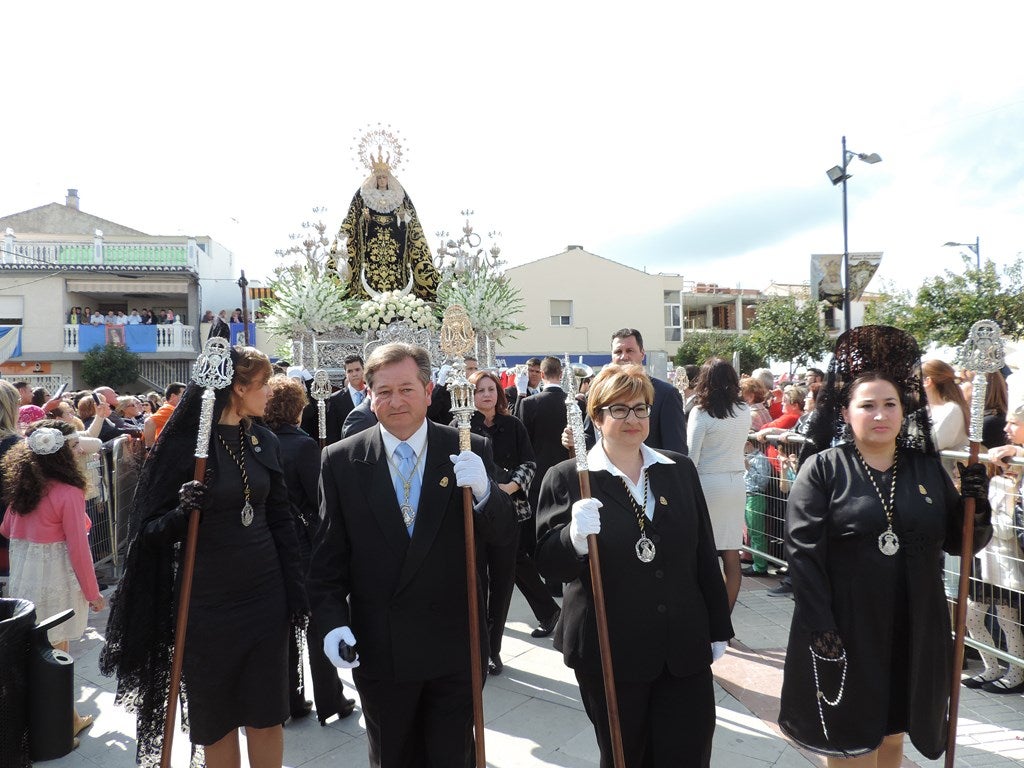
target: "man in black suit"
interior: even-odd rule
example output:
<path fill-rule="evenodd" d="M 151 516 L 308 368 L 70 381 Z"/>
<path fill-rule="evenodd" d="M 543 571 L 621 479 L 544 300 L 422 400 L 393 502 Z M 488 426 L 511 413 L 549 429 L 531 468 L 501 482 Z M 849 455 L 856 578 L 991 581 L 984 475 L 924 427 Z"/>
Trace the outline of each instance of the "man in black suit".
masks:
<path fill-rule="evenodd" d="M 517 378 L 516 385 L 505 389 L 510 414 L 519 415 L 518 406 L 520 398 L 539 393 L 542 378 L 541 359 L 534 356 L 526 361 L 527 370 L 526 381 L 521 381 Z"/>
<path fill-rule="evenodd" d="M 506 544 L 515 536 L 516 524 L 511 500 L 489 476 L 490 450 L 486 439 L 472 436 L 472 451 L 459 452 L 459 431 L 425 419 L 432 388 L 427 351 L 407 344 L 388 344 L 375 349 L 367 362 L 366 376 L 379 425 L 329 447 L 323 453 L 321 473 L 321 523 L 308 582 L 314 621 L 325 633 L 324 652 L 338 668 L 352 668 L 366 722 L 371 767 L 470 766 L 473 758 L 473 725 L 463 507 L 462 485 L 472 488 L 478 563 L 485 544 Z M 479 617 L 482 660 L 488 656 L 481 584 Z"/>
<path fill-rule="evenodd" d="M 523 422 L 535 453 L 537 468 L 528 493 L 531 509 L 536 510 L 541 484 L 548 469 L 569 458 L 569 451 L 562 445 L 561 438 L 567 424 L 566 393 L 561 387 L 562 363 L 557 357 L 547 356 L 539 364 L 545 388 L 537 394 L 522 397 L 519 402 L 519 416 Z M 553 630 L 559 614 L 559 608 L 550 594 L 561 595 L 560 582 L 549 582 L 545 589 L 532 561 L 537 538 L 535 529 L 525 525 L 521 530 L 519 550 L 517 555 L 516 584 L 530 604 L 540 623 L 532 632 L 533 637 L 546 637 Z"/>
<path fill-rule="evenodd" d="M 678 390 L 667 382 L 652 376 L 651 381 L 654 388 L 654 400 L 650 417 L 650 432 L 644 443 L 655 450 L 672 450 L 684 455 L 688 455 L 686 419 L 682 398 Z M 615 332 L 612 337 L 611 362 L 619 364 L 634 364 L 643 365 L 645 354 L 642 335 L 638 329 L 624 328 Z M 588 416 L 585 420 L 586 441 L 588 450 L 595 444 L 595 430 Z M 567 429 L 562 437 L 563 445 L 571 445 L 571 436 Z"/>
<path fill-rule="evenodd" d="M 365 399 L 366 393 L 364 377 L 364 362 L 361 356 L 355 354 L 347 356 L 344 360 L 346 375 L 345 386 L 340 390 L 329 397 L 326 402 L 326 424 L 327 446 L 342 439 L 343 427 L 348 414 Z"/>

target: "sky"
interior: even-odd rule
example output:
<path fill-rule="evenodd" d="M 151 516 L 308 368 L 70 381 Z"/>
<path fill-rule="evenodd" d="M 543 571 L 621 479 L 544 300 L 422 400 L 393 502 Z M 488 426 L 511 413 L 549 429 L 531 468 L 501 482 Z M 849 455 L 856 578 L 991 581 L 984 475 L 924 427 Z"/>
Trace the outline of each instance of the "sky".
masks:
<path fill-rule="evenodd" d="M 459 232 L 467 208 L 477 232 L 501 231 L 502 256 L 512 265 L 560 253 L 569 244 L 638 268 L 736 288 L 807 282 L 811 253 L 842 253 L 842 197 L 824 173 L 841 161 L 841 136 L 853 152 L 881 154 L 879 165 L 851 161 L 848 198 L 850 250 L 885 253 L 871 291 L 886 281 L 908 290 L 945 269 L 961 270 L 961 250 L 942 243 L 980 240 L 982 257 L 1006 265 L 1024 250 L 1024 76 L 1018 40 L 1024 8 L 1013 2 L 736 2 L 711 4 L 655 2 L 387 2 L 15 3 L 5 5 L 0 61 L 3 107 L 0 212 L 8 214 L 64 199 L 66 188 L 78 188 L 82 210 L 149 233 L 209 235 L 233 251 L 250 279 L 268 275 L 315 206 L 333 234 L 366 173 L 352 150 L 364 130 L 379 124 L 400 132 L 408 152 L 398 173 L 435 249 L 438 231 Z"/>

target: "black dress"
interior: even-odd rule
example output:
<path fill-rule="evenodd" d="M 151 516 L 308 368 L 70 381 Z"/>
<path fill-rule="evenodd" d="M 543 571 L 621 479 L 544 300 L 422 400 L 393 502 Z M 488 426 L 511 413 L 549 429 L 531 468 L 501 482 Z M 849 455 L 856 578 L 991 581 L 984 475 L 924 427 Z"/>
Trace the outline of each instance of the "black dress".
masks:
<path fill-rule="evenodd" d="M 198 744 L 210 745 L 240 726 L 267 727 L 283 723 L 289 716 L 287 668 L 288 611 L 283 575 L 273 534 L 267 520 L 267 503 L 272 491 L 272 474 L 253 454 L 255 446 L 249 437 L 243 454 L 239 453 L 239 427 L 216 424 L 211 447 L 215 446 L 217 471 L 211 483 L 200 526 L 182 676 L 188 696 L 191 741 Z M 254 515 L 251 526 L 242 525 L 243 483 L 240 469 L 218 438 L 227 442 L 236 457 L 244 456 Z"/>
<path fill-rule="evenodd" d="M 901 546 L 893 557 L 881 553 L 877 539 L 887 526 L 882 504 L 851 443 L 819 452 L 804 463 L 790 493 L 787 519 L 786 548 L 796 603 L 786 657 L 779 721 L 783 731 L 803 747 L 828 755 L 853 756 L 876 750 L 886 735 L 907 731 L 914 746 L 931 760 L 944 752 L 952 654 L 949 613 L 942 581 L 942 552 L 960 554 L 962 500 L 937 458 L 915 450 L 899 450 L 893 525 Z M 837 631 L 847 654 L 845 688 L 839 705 L 818 710 L 810 645 L 813 632 Z M 830 699 L 836 697 L 841 681 L 840 664 L 817 661 L 822 692 Z M 992 535 L 987 503 L 978 502 L 974 539 L 975 552 L 984 547 Z M 875 473 L 875 483 L 886 493 L 892 474 Z M 821 722 L 823 716 L 829 733 L 826 739 Z"/>

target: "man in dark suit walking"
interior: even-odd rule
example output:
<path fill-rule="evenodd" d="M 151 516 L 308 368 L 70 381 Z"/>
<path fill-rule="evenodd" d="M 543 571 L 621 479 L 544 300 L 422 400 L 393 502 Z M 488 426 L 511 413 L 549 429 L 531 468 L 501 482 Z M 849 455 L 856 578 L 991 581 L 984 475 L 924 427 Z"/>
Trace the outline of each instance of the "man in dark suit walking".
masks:
<path fill-rule="evenodd" d="M 539 363 L 544 387 L 538 394 L 522 397 L 519 402 L 519 416 L 523 422 L 535 453 L 537 467 L 529 492 L 530 507 L 536 512 L 540 488 L 545 474 L 551 467 L 569 458 L 568 450 L 562 445 L 561 437 L 567 423 L 566 394 L 561 387 L 562 363 L 557 357 L 548 356 Z M 549 583 L 550 589 L 544 586 L 532 558 L 536 545 L 536 527 L 522 526 L 519 550 L 517 554 L 516 585 L 529 603 L 540 624 L 531 632 L 534 637 L 550 636 L 559 615 L 558 604 L 552 599 L 551 590 L 560 595 L 560 583 Z"/>
<path fill-rule="evenodd" d="M 327 445 L 330 445 L 342 439 L 343 426 L 349 413 L 365 399 L 366 393 L 364 378 L 364 362 L 361 356 L 355 354 L 347 356 L 344 360 L 346 375 L 345 386 L 327 399 L 326 425 Z"/>
<path fill-rule="evenodd" d="M 459 431 L 426 420 L 432 387 L 427 351 L 404 343 L 378 347 L 367 361 L 366 376 L 379 425 L 329 447 L 323 453 L 321 475 L 321 523 L 308 582 L 314 620 L 325 635 L 324 652 L 338 668 L 352 668 L 366 721 L 370 765 L 376 768 L 410 768 L 427 765 L 468 767 L 473 762 L 473 726 L 462 493 L 459 485 L 473 489 L 478 554 L 485 544 L 506 544 L 514 537 L 516 523 L 511 501 L 489 476 L 490 448 L 483 438 L 472 437 L 472 451 L 459 452 Z M 479 615 L 482 658 L 487 659 L 485 613 L 481 598 Z"/>

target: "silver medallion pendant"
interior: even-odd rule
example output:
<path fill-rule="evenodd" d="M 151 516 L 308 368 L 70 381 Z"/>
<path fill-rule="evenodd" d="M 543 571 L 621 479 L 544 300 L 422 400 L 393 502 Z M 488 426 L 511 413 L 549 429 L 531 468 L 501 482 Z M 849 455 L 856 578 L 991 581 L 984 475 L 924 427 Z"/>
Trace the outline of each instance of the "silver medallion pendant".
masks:
<path fill-rule="evenodd" d="M 878 546 L 880 551 L 887 556 L 893 556 L 899 551 L 900 545 L 899 539 L 891 527 L 890 527 L 878 537 Z"/>
<path fill-rule="evenodd" d="M 251 525 L 254 519 L 254 511 L 250 502 L 246 502 L 241 511 L 241 522 L 244 527 L 247 527 Z"/>
<path fill-rule="evenodd" d="M 404 523 L 407 528 L 413 525 L 415 518 L 415 512 L 410 504 L 404 504 L 400 507 Z"/>
<path fill-rule="evenodd" d="M 639 560 L 644 563 L 649 563 L 654 560 L 656 553 L 656 549 L 654 543 L 643 532 L 640 538 L 636 543 L 635 548 L 636 555 Z"/>

